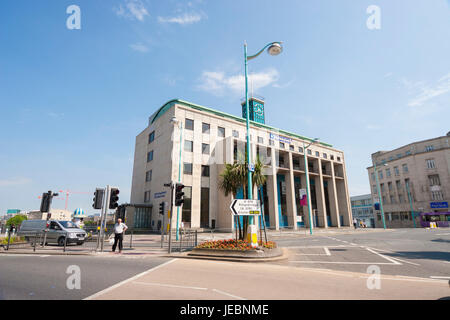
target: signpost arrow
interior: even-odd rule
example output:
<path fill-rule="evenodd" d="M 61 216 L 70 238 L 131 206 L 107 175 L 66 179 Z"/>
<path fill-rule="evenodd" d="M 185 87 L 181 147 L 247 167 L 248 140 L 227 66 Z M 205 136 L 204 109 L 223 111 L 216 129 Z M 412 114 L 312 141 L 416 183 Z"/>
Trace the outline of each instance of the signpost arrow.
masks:
<path fill-rule="evenodd" d="M 260 204 L 259 200 L 246 200 L 236 199 L 231 203 L 230 208 L 231 210 L 234 215 L 260 215 L 261 213 Z"/>

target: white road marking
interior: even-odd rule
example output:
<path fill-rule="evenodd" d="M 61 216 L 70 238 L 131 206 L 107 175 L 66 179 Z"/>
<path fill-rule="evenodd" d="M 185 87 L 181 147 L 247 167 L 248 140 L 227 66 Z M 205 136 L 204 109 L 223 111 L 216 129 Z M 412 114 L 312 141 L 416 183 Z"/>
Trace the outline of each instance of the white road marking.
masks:
<path fill-rule="evenodd" d="M 154 286 L 158 286 L 176 288 L 190 289 L 197 290 L 208 290 L 208 288 L 197 287 L 187 286 L 174 285 L 168 284 L 156 283 L 144 282 L 134 281 L 133 284 L 147 285 Z"/>
<path fill-rule="evenodd" d="M 414 263 L 404 260 L 400 259 L 396 257 L 391 257 L 392 259 L 402 262 L 417 266 L 420 266 L 420 264 Z"/>
<path fill-rule="evenodd" d="M 392 263 L 397 265 L 401 265 L 403 264 L 390 258 L 375 251 L 367 247 L 366 249 L 370 252 L 371 252 L 387 260 L 392 262 Z"/>
<path fill-rule="evenodd" d="M 323 247 L 323 248 L 325 252 L 325 254 L 316 254 L 302 253 L 298 253 L 294 255 L 309 256 L 331 256 L 331 254 L 327 247 Z"/>
<path fill-rule="evenodd" d="M 301 263 L 320 264 L 346 264 L 365 265 L 393 265 L 400 264 L 400 263 L 376 262 L 357 262 L 345 261 L 341 262 L 333 261 L 300 261 L 292 260 L 289 262 L 297 263 Z"/>
<path fill-rule="evenodd" d="M 434 234 L 437 235 L 450 235 L 450 233 L 442 233 L 440 234 Z"/>
<path fill-rule="evenodd" d="M 233 295 L 223 291 L 216 289 L 212 289 L 212 291 L 228 296 L 239 300 L 247 300 L 247 299 L 237 296 Z"/>
<path fill-rule="evenodd" d="M 127 283 L 135 280 L 147 274 L 165 266 L 176 261 L 178 259 L 173 259 L 146 271 L 139 274 L 135 276 L 118 283 L 110 287 L 96 293 L 88 297 L 83 299 L 84 300 L 90 300 L 94 299 Z"/>
<path fill-rule="evenodd" d="M 450 279 L 450 277 L 440 276 L 430 276 L 430 278 L 435 279 Z"/>

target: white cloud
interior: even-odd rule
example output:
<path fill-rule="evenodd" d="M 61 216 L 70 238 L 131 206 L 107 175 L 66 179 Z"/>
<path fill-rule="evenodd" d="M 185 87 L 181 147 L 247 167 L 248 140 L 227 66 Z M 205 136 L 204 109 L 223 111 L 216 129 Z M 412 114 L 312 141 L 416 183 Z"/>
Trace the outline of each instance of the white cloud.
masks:
<path fill-rule="evenodd" d="M 146 16 L 150 16 L 145 6 L 142 2 L 141 0 L 125 0 L 124 4 L 119 6 L 119 8 L 114 8 L 115 13 L 119 16 L 122 17 L 133 20 L 136 19 L 140 21 L 144 21 Z"/>
<path fill-rule="evenodd" d="M 228 76 L 223 72 L 204 71 L 200 79 L 200 83 L 197 87 L 201 90 L 211 92 L 214 94 L 222 95 L 227 91 L 231 91 L 235 93 L 242 93 L 245 89 L 245 79 L 243 74 Z M 253 73 L 249 75 L 249 89 L 257 90 L 277 82 L 279 78 L 279 74 L 277 70 L 272 68 L 259 73 Z"/>
<path fill-rule="evenodd" d="M 148 47 L 141 43 L 137 43 L 135 44 L 131 44 L 130 47 L 131 48 L 135 51 L 142 52 L 140 53 L 145 53 L 149 51 Z"/>
<path fill-rule="evenodd" d="M 32 180 L 28 178 L 19 177 L 19 178 L 4 179 L 0 180 L 0 187 L 7 187 L 23 185 L 28 184 L 32 182 Z"/>
<path fill-rule="evenodd" d="M 450 72 L 448 74 L 440 78 L 435 85 L 429 85 L 422 82 L 416 83 L 417 84 L 412 84 L 406 80 L 403 80 L 405 85 L 410 89 L 417 89 L 421 92 L 418 94 L 408 102 L 408 106 L 412 107 L 416 107 L 421 106 L 425 103 L 432 99 L 450 92 Z"/>
<path fill-rule="evenodd" d="M 187 25 L 196 23 L 201 21 L 203 16 L 197 13 L 183 13 L 185 14 L 173 17 L 158 17 L 158 22 L 163 23 L 174 23 L 182 25 Z"/>

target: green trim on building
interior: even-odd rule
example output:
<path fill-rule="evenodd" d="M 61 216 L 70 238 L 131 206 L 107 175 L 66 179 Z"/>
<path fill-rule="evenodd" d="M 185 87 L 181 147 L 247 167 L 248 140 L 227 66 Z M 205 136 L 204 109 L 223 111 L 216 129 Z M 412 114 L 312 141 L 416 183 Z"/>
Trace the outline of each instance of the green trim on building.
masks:
<path fill-rule="evenodd" d="M 178 99 L 173 99 L 164 104 L 161 108 L 150 117 L 150 124 L 154 123 L 157 119 L 173 106 L 176 104 L 181 104 L 196 110 L 208 112 L 221 117 L 229 118 L 233 120 L 245 123 L 246 120 L 243 118 L 202 106 L 182 100 Z M 251 125 L 257 127 L 266 129 L 280 133 L 289 136 L 312 142 L 313 139 L 306 137 L 290 132 L 273 127 L 263 124 L 252 121 L 250 121 Z M 324 142 L 318 142 L 322 145 L 328 147 L 333 147 L 332 145 Z"/>

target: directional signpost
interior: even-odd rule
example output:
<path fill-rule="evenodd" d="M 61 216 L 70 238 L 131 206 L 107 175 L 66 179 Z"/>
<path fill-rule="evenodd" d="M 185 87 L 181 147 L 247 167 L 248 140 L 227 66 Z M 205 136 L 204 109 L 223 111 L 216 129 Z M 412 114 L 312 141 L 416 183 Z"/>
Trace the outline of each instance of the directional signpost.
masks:
<path fill-rule="evenodd" d="M 231 212 L 232 210 L 233 215 L 238 216 L 256 216 L 261 214 L 260 201 L 258 200 L 249 200 L 235 199 L 230 206 Z M 257 247 L 257 229 L 256 225 L 249 225 L 247 234 L 248 238 L 247 240 L 253 247 Z"/>
<path fill-rule="evenodd" d="M 247 200 L 235 199 L 230 206 L 231 211 L 235 215 L 243 216 L 246 215 L 248 216 L 261 215 L 260 202 L 259 200 Z"/>

